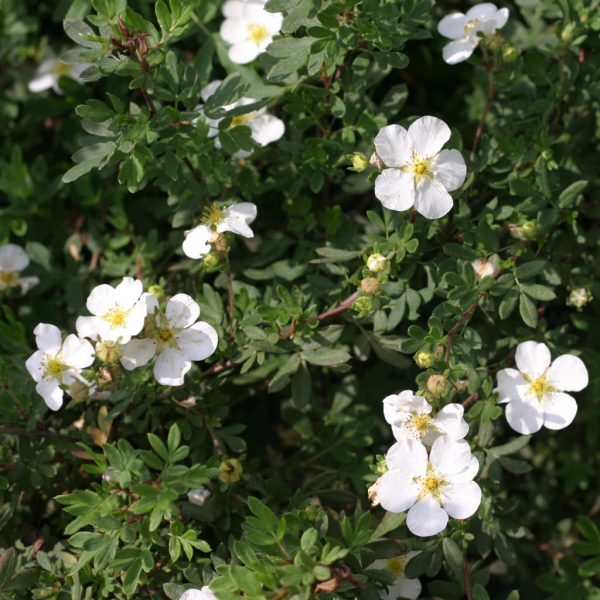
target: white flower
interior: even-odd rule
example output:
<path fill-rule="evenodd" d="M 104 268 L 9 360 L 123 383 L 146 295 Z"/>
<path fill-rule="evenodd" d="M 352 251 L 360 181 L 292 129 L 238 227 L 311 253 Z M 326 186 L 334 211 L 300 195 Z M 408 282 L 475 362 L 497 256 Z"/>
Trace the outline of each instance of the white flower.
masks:
<path fill-rule="evenodd" d="M 217 600 L 217 598 L 210 588 L 207 586 L 203 586 L 200 590 L 196 589 L 190 589 L 186 591 L 181 595 L 179 600 Z"/>
<path fill-rule="evenodd" d="M 460 188 L 466 177 L 466 167 L 464 159 L 458 150 L 441 150 L 452 134 L 445 122 L 433 116 L 424 116 L 413 122 L 407 130 L 399 125 L 390 125 L 381 129 L 374 141 L 377 155 L 385 166 L 375 182 L 375 195 L 387 209 L 398 211 L 406 210 L 413 206 L 423 216 L 430 219 L 442 218 L 452 208 L 453 202 L 449 192 Z"/>
<path fill-rule="evenodd" d="M 500 260 L 497 255 L 493 255 L 488 259 L 478 259 L 472 262 L 471 265 L 475 273 L 477 279 L 482 279 L 485 277 L 494 277 L 499 271 Z"/>
<path fill-rule="evenodd" d="M 389 587 L 387 592 L 380 595 L 381 600 L 396 600 L 398 597 L 407 598 L 411 600 L 417 600 L 422 590 L 422 586 L 419 579 L 409 579 L 405 577 L 405 569 L 407 564 L 412 558 L 421 552 L 416 551 L 411 551 L 406 554 L 386 559 L 381 559 L 374 561 L 370 568 L 390 571 L 396 578 L 395 584 Z"/>
<path fill-rule="evenodd" d="M 466 60 L 470 57 L 480 41 L 479 33 L 486 35 L 492 34 L 498 29 L 504 28 L 509 16 L 509 12 L 507 8 L 498 9 L 493 3 L 481 3 L 468 10 L 466 14 L 456 12 L 446 16 L 438 24 L 438 32 L 443 36 L 452 40 L 443 49 L 443 57 L 445 62 L 449 64 L 456 64 Z"/>
<path fill-rule="evenodd" d="M 468 443 L 463 440 L 453 440 L 445 434 L 434 441 L 429 456 L 424 445 L 417 441 L 409 440 L 394 444 L 387 453 L 386 460 L 389 469 L 378 481 L 377 496 L 382 507 L 388 511 L 396 513 L 408 510 L 406 523 L 409 530 L 417 536 L 428 536 L 437 534 L 445 528 L 449 517 L 460 519 L 466 519 L 475 513 L 481 501 L 481 490 L 473 480 L 479 468 L 479 463 L 471 453 Z"/>
<path fill-rule="evenodd" d="M 189 502 L 194 505 L 203 506 L 211 495 L 210 489 L 204 488 L 197 488 L 195 489 L 191 489 L 187 494 Z"/>
<path fill-rule="evenodd" d="M 437 414 L 432 415 L 432 408 L 425 398 L 414 394 L 409 389 L 397 395 L 390 395 L 383 400 L 384 406 L 384 415 L 387 422 L 391 424 L 394 436 L 398 442 L 409 439 L 418 440 L 427 445 L 431 445 L 439 436 L 446 435 L 455 440 L 464 438 L 468 431 L 468 425 L 463 418 L 464 410 L 461 404 L 452 403 L 445 405 Z"/>
<path fill-rule="evenodd" d="M 506 403 L 506 418 L 511 428 L 522 434 L 532 434 L 544 426 L 549 429 L 557 430 L 567 427 L 573 420 L 577 411 L 576 400 L 570 395 L 563 392 L 580 391 L 588 385 L 588 372 L 582 360 L 572 355 L 561 355 L 551 363 L 551 354 L 546 344 L 529 341 L 518 345 L 516 352 L 515 359 L 517 369 L 509 368 L 499 371 L 497 375 L 497 389 L 500 403 Z"/>
<path fill-rule="evenodd" d="M 69 77 L 80 83 L 82 82 L 81 73 L 91 65 L 85 63 L 77 64 L 67 64 L 55 58 L 51 58 L 43 61 L 36 71 L 35 75 L 28 85 L 29 91 L 37 93 L 47 90 L 51 88 L 58 94 L 62 95 L 63 93 L 59 86 L 59 79 L 64 76 Z"/>
<path fill-rule="evenodd" d="M 143 287 L 141 281 L 128 277 L 124 277 L 121 283 L 114 287 L 107 284 L 102 284 L 94 288 L 88 297 L 86 303 L 88 310 L 95 316 L 87 317 L 79 317 L 76 322 L 77 333 L 82 337 L 127 343 L 131 338 L 142 330 L 147 311 L 146 304 L 142 298 Z"/>
<path fill-rule="evenodd" d="M 282 120 L 268 113 L 266 107 L 240 115 L 236 115 L 232 117 L 231 127 L 243 125 L 250 127 L 251 131 L 251 138 L 262 147 L 280 139 L 285 131 L 285 126 Z M 213 119 L 206 116 L 203 110 L 203 105 L 199 105 L 195 108 L 202 114 L 209 129 L 208 134 L 210 138 L 217 137 L 215 144 L 217 148 L 221 148 L 221 143 L 218 137 L 219 131 L 219 124 L 225 117 Z M 206 85 L 201 91 L 201 97 L 204 103 L 214 94 L 221 84 L 222 80 L 215 80 Z M 258 101 L 252 98 L 243 97 L 233 103 L 222 107 L 226 111 L 230 111 L 236 108 L 249 105 Z M 235 158 L 243 158 L 249 156 L 250 152 L 242 150 L 235 154 Z"/>
<path fill-rule="evenodd" d="M 68 335 L 63 343 L 60 330 L 54 325 L 39 323 L 34 330 L 38 350 L 29 357 L 26 362 L 26 368 L 37 383 L 36 390 L 43 398 L 48 407 L 56 412 L 63 404 L 63 387 L 68 386 L 80 377 L 81 370 L 91 365 L 94 360 L 94 353 L 92 345 L 86 340 L 81 339 L 74 334 Z"/>
<path fill-rule="evenodd" d="M 121 347 L 122 351 L 121 363 L 125 369 L 131 370 L 144 365 L 156 356 L 153 372 L 156 379 L 162 385 L 176 386 L 184 384 L 184 377 L 191 367 L 193 361 L 203 360 L 215 353 L 218 343 L 218 335 L 212 326 L 205 322 L 197 320 L 200 314 L 200 307 L 188 294 L 177 294 L 168 301 L 164 315 L 158 308 L 158 300 L 149 293 L 145 297 L 148 307 L 149 318 L 144 329 L 144 337 L 134 339 Z"/>
<path fill-rule="evenodd" d="M 12 287 L 20 286 L 23 295 L 32 287 L 39 283 L 38 277 L 20 277 L 19 273 L 29 265 L 30 261 L 29 257 L 23 248 L 14 244 L 7 244 L 0 247 L 0 292 Z"/>
<path fill-rule="evenodd" d="M 591 292 L 587 289 L 583 287 L 579 287 L 571 290 L 567 300 L 567 305 L 576 307 L 580 312 L 593 298 Z M 1 270 L 0 272 L 0 279 L 1 277 Z"/>
<path fill-rule="evenodd" d="M 367 266 L 370 271 L 375 273 L 383 271 L 385 267 L 387 261 L 386 257 L 379 253 L 375 253 L 370 255 L 367 259 Z"/>
<path fill-rule="evenodd" d="M 230 206 L 224 209 L 216 204 L 211 205 L 203 215 L 203 223 L 193 229 L 186 232 L 186 236 L 182 247 L 185 254 L 190 258 L 197 259 L 211 252 L 211 245 L 218 237 L 220 233 L 231 232 L 246 238 L 251 238 L 255 235 L 249 226 L 257 217 L 257 208 L 254 203 L 242 202 Z"/>
<path fill-rule="evenodd" d="M 263 8 L 264 2 L 229 0 L 223 5 L 223 13 L 226 18 L 220 26 L 220 35 L 224 41 L 231 45 L 228 52 L 229 59 L 233 62 L 239 64 L 245 64 L 254 60 L 259 54 L 263 53 L 272 40 L 273 36 L 279 33 L 283 22 L 283 15 L 279 13 L 270 13 Z"/>

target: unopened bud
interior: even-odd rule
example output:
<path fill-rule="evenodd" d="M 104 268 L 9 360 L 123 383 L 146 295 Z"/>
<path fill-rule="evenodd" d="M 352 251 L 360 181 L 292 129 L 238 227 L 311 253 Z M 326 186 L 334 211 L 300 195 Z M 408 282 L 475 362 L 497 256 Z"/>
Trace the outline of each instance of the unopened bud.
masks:
<path fill-rule="evenodd" d="M 222 461 L 219 466 L 219 480 L 224 483 L 234 483 L 240 480 L 243 470 L 242 466 L 239 460 L 234 458 L 227 458 Z"/>
<path fill-rule="evenodd" d="M 354 310 L 360 313 L 365 313 L 371 311 L 373 307 L 373 298 L 370 296 L 360 296 L 354 303 L 352 306 L 353 310 Z"/>
<path fill-rule="evenodd" d="M 75 380 L 68 386 L 68 392 L 71 397 L 76 403 L 83 402 L 89 399 L 90 393 L 90 386 L 83 382 L 79 380 Z"/>
<path fill-rule="evenodd" d="M 213 272 L 219 268 L 220 262 L 217 256 L 213 253 L 209 253 L 204 256 L 202 260 L 202 264 L 204 268 L 208 273 Z"/>
<path fill-rule="evenodd" d="M 101 341 L 96 343 L 95 353 L 99 360 L 105 363 L 113 363 L 117 361 L 121 356 L 121 351 L 120 347 L 116 342 L 112 341 Z"/>
<path fill-rule="evenodd" d="M 538 236 L 539 232 L 538 226 L 535 221 L 526 221 L 522 226 L 523 235 L 526 239 L 533 240 Z"/>
<path fill-rule="evenodd" d="M 417 353 L 416 358 L 415 356 L 415 361 L 418 366 L 422 368 L 427 368 L 431 367 L 434 361 L 434 355 L 429 352 L 422 351 L 422 352 Z"/>
<path fill-rule="evenodd" d="M 569 296 L 567 300 L 567 305 L 572 306 L 576 308 L 580 311 L 593 299 L 591 292 L 587 289 L 583 287 L 571 289 Z"/>
<path fill-rule="evenodd" d="M 361 288 L 362 292 L 368 296 L 373 296 L 377 294 L 381 286 L 380 281 L 376 278 L 369 277 L 361 280 Z"/>
<path fill-rule="evenodd" d="M 496 255 L 494 255 L 488 259 L 479 259 L 470 263 L 475 273 L 477 279 L 482 279 L 485 277 L 494 277 L 498 273 L 499 269 L 499 257 Z"/>
<path fill-rule="evenodd" d="M 502 56 L 505 63 L 511 63 L 515 61 L 520 55 L 520 51 L 516 47 L 511 44 L 507 44 L 502 51 Z"/>
<path fill-rule="evenodd" d="M 371 502 L 371 505 L 374 507 L 378 505 L 379 504 L 379 500 L 377 495 L 378 487 L 380 480 L 379 478 L 375 483 L 368 488 L 368 497 Z"/>
<path fill-rule="evenodd" d="M 219 233 L 212 242 L 212 246 L 215 252 L 222 253 L 227 253 L 230 247 L 227 240 L 225 236 Z"/>
<path fill-rule="evenodd" d="M 367 267 L 371 272 L 376 273 L 383 271 L 385 268 L 387 260 L 386 257 L 379 253 L 375 253 L 370 255 L 367 259 Z"/>
<path fill-rule="evenodd" d="M 432 375 L 428 378 L 427 385 L 428 390 L 435 396 L 438 397 L 443 395 L 446 391 L 448 387 L 448 381 L 444 376 L 440 375 Z"/>
<path fill-rule="evenodd" d="M 353 170 L 357 172 L 361 172 L 365 170 L 369 167 L 369 158 L 365 154 L 361 153 L 354 153 L 352 157 L 352 166 L 351 170 Z"/>
<path fill-rule="evenodd" d="M 164 289 L 161 285 L 155 284 L 151 285 L 148 289 L 148 293 L 154 296 L 159 300 L 161 300 L 164 296 Z"/>
<path fill-rule="evenodd" d="M 568 23 L 562 31 L 560 37 L 561 41 L 565 44 L 570 44 L 573 40 L 575 28 L 575 23 Z"/>

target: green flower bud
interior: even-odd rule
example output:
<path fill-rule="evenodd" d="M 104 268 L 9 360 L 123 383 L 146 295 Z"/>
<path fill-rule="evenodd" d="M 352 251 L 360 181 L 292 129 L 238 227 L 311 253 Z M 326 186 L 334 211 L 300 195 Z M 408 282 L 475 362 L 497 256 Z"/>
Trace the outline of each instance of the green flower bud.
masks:
<path fill-rule="evenodd" d="M 531 240 L 536 239 L 539 234 L 538 224 L 534 221 L 526 221 L 522 226 L 522 230 L 524 238 Z"/>
<path fill-rule="evenodd" d="M 351 170 L 358 172 L 361 172 L 365 170 L 369 167 L 369 158 L 365 154 L 361 153 L 354 153 L 352 157 L 352 166 Z"/>
<path fill-rule="evenodd" d="M 157 284 L 153 284 L 155 285 L 151 285 L 148 289 L 148 293 L 152 294 L 153 295 L 159 300 L 161 300 L 164 296 L 164 289 L 161 285 Z"/>
<path fill-rule="evenodd" d="M 203 256 L 202 263 L 203 267 L 208 273 L 216 271 L 219 268 L 220 264 L 219 258 L 213 253 L 210 253 Z"/>
<path fill-rule="evenodd" d="M 234 483 L 240 480 L 243 470 L 242 466 L 239 460 L 234 458 L 226 458 L 219 464 L 219 473 L 218 477 L 221 482 L 226 483 Z"/>
<path fill-rule="evenodd" d="M 101 341 L 96 344 L 95 353 L 99 360 L 105 363 L 113 363 L 119 360 L 121 356 L 121 351 L 120 347 L 116 342 L 112 341 Z"/>
<path fill-rule="evenodd" d="M 502 53 L 502 57 L 505 63 L 511 63 L 515 61 L 520 55 L 520 51 L 510 43 L 503 48 Z"/>
<path fill-rule="evenodd" d="M 385 268 L 387 260 L 386 257 L 379 253 L 375 253 L 370 255 L 367 259 L 367 267 L 371 272 L 376 273 L 383 271 Z"/>
<path fill-rule="evenodd" d="M 435 358 L 433 354 L 429 352 L 422 351 L 416 354 L 415 360 L 416 364 L 421 368 L 427 368 L 431 367 L 433 363 Z"/>
<path fill-rule="evenodd" d="M 354 303 L 352 307 L 354 310 L 360 313 L 365 313 L 371 311 L 373 307 L 373 298 L 370 296 L 360 296 Z"/>

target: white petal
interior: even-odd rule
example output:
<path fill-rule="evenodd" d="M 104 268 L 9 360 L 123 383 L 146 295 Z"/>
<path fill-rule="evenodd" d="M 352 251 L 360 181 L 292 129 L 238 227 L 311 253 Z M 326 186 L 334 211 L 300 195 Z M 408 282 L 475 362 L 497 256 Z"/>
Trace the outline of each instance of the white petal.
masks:
<path fill-rule="evenodd" d="M 248 33 L 248 25 L 245 19 L 230 18 L 232 19 L 225 19 L 221 24 L 219 33 L 222 39 L 229 44 L 235 44 L 246 40 Z"/>
<path fill-rule="evenodd" d="M 178 328 L 186 328 L 196 322 L 200 314 L 200 307 L 188 294 L 180 293 L 170 298 L 166 307 L 166 317 L 171 327 Z"/>
<path fill-rule="evenodd" d="M 209 241 L 213 238 L 213 233 L 209 227 L 205 225 L 200 225 L 195 228 L 187 232 L 182 247 L 185 254 L 189 257 L 194 259 L 198 259 L 210 252 L 211 248 Z"/>
<path fill-rule="evenodd" d="M 244 12 L 245 0 L 227 0 L 222 7 L 222 13 L 224 17 L 229 18 L 243 18 Z"/>
<path fill-rule="evenodd" d="M 508 20 L 509 16 L 509 12 L 508 8 L 500 8 L 496 13 L 493 18 L 494 24 L 496 29 L 500 29 L 504 27 Z"/>
<path fill-rule="evenodd" d="M 550 351 L 546 345 L 542 343 L 537 343 L 533 341 L 527 341 L 518 345 L 515 356 L 515 361 L 518 369 L 533 378 L 537 378 L 543 375 L 550 365 L 551 359 Z"/>
<path fill-rule="evenodd" d="M 540 404 L 536 401 L 532 402 L 525 402 L 521 400 L 513 400 L 507 404 L 505 413 L 507 421 L 512 429 L 524 435 L 531 434 L 537 432 L 542 426 L 544 419 L 543 411 Z"/>
<path fill-rule="evenodd" d="M 563 355 L 556 358 L 552 363 L 547 372 L 548 382 L 554 387 L 562 391 L 570 391 L 575 392 L 580 391 L 588 385 L 589 379 L 587 368 L 581 359 L 572 355 Z"/>
<path fill-rule="evenodd" d="M 184 384 L 184 376 L 191 367 L 191 362 L 187 359 L 183 353 L 175 349 L 167 347 L 157 357 L 154 367 L 154 375 L 157 381 L 163 385 L 176 386 Z"/>
<path fill-rule="evenodd" d="M 466 60 L 472 55 L 477 44 L 469 39 L 462 39 L 451 42 L 443 47 L 443 58 L 446 63 L 452 65 L 457 64 Z"/>
<path fill-rule="evenodd" d="M 30 92 L 37 93 L 53 88 L 56 84 L 58 78 L 56 74 L 52 73 L 43 73 L 35 76 L 28 84 L 28 88 Z"/>
<path fill-rule="evenodd" d="M 429 459 L 431 463 L 438 473 L 446 478 L 451 478 L 455 475 L 459 475 L 470 467 L 472 456 L 469 444 L 463 440 L 454 440 L 446 435 L 442 435 L 435 440 L 431 449 Z"/>
<path fill-rule="evenodd" d="M 255 235 L 249 225 L 256 219 L 257 213 L 257 208 L 255 204 L 247 202 L 235 204 L 227 208 L 223 216 L 223 219 L 216 229 L 220 232 L 232 232 L 247 238 L 251 238 Z"/>
<path fill-rule="evenodd" d="M 107 323 L 100 318 L 95 316 L 90 317 L 85 316 L 81 317 L 78 317 L 76 321 L 76 329 L 77 333 L 80 337 L 84 337 L 95 340 L 103 337 L 103 334 L 107 331 L 108 327 Z"/>
<path fill-rule="evenodd" d="M 18 279 L 18 283 L 21 289 L 21 293 L 23 294 L 27 293 L 30 289 L 39 283 L 39 278 L 34 276 L 28 277 L 22 277 Z"/>
<path fill-rule="evenodd" d="M 435 180 L 439 182 L 450 192 L 460 188 L 464 182 L 466 177 L 466 165 L 462 154 L 455 148 L 450 150 L 443 150 L 438 154 L 431 167 L 435 177 Z"/>
<path fill-rule="evenodd" d="M 496 5 L 492 3 L 485 2 L 477 4 L 471 8 L 467 11 L 466 16 L 468 20 L 472 20 L 476 19 L 480 20 L 485 21 L 491 18 L 495 17 L 498 9 Z"/>
<path fill-rule="evenodd" d="M 260 52 L 259 48 L 253 42 L 243 41 L 231 46 L 228 52 L 229 59 L 234 63 L 239 64 L 246 64 L 252 62 L 257 57 Z"/>
<path fill-rule="evenodd" d="M 376 197 L 379 199 L 383 206 L 391 210 L 400 211 L 406 210 L 413 206 L 415 198 L 414 178 L 412 174 L 395 168 L 386 169 L 376 178 L 374 192 Z"/>
<path fill-rule="evenodd" d="M 401 578 L 395 585 L 391 587 L 388 593 L 392 600 L 396 600 L 398 597 L 407 598 L 410 600 L 417 600 L 422 590 L 422 585 L 419 579 L 413 579 Z"/>
<path fill-rule="evenodd" d="M 204 360 L 214 353 L 218 345 L 218 337 L 217 333 L 213 327 L 207 323 L 201 321 L 180 332 L 175 336 L 179 347 L 185 355 L 187 359 L 194 361 Z"/>
<path fill-rule="evenodd" d="M 261 146 L 265 146 L 272 142 L 279 140 L 283 135 L 285 131 L 285 126 L 282 120 L 270 114 L 263 114 L 249 123 L 252 131 L 252 138 Z"/>
<path fill-rule="evenodd" d="M 40 323 L 34 328 L 34 334 L 36 338 L 36 342 L 38 349 L 42 350 L 47 353 L 54 355 L 58 353 L 62 345 L 62 339 L 60 330 L 55 326 L 50 324 Z"/>
<path fill-rule="evenodd" d="M 496 390 L 499 396 L 499 403 L 505 403 L 511 400 L 517 400 L 521 398 L 520 388 L 522 388 L 527 385 L 527 383 L 518 370 L 510 368 L 500 370 L 497 374 L 497 386 Z"/>
<path fill-rule="evenodd" d="M 465 29 L 464 29 L 468 22 L 468 20 L 463 13 L 456 13 L 450 14 L 441 19 L 437 27 L 437 31 L 443 36 L 450 39 L 459 39 L 465 37 Z"/>
<path fill-rule="evenodd" d="M 219 80 L 214 80 L 202 88 L 201 93 L 201 99 L 205 102 L 215 93 L 220 86 L 223 80 L 217 79 Z"/>
<path fill-rule="evenodd" d="M 431 413 L 432 408 L 425 398 L 414 394 L 409 390 L 403 390 L 400 394 L 387 396 L 383 401 L 384 409 L 384 416 L 387 422 L 391 424 L 397 423 L 399 419 L 404 419 L 412 412 L 427 414 Z"/>
<path fill-rule="evenodd" d="M 428 157 L 432 158 L 439 153 L 444 145 L 450 137 L 451 133 L 450 129 L 444 121 L 436 117 L 430 116 L 425 116 L 418 119 L 411 124 L 408 129 L 408 134 L 411 140 L 415 152 L 422 158 Z"/>
<path fill-rule="evenodd" d="M 571 424 L 575 417 L 577 412 L 577 404 L 574 398 L 568 394 L 560 392 L 556 392 L 545 395 L 543 400 L 544 422 L 545 427 L 552 430 L 559 430 L 564 428 Z"/>
<path fill-rule="evenodd" d="M 478 484 L 473 481 L 464 483 L 454 484 L 442 488 L 441 493 L 443 507 L 450 517 L 458 519 L 465 519 L 473 515 L 477 510 L 481 502 L 482 493 Z"/>
<path fill-rule="evenodd" d="M 414 201 L 415 209 L 423 216 L 429 219 L 436 219 L 441 218 L 447 214 L 451 209 L 453 205 L 453 201 L 451 196 L 441 184 L 431 179 L 425 178 L 416 189 Z"/>
<path fill-rule="evenodd" d="M 36 390 L 42 397 L 49 408 L 54 411 L 60 409 L 63 403 L 63 392 L 59 385 L 58 381 L 54 379 L 51 380 L 47 379 L 42 379 L 36 386 Z"/>
<path fill-rule="evenodd" d="M 429 536 L 434 535 L 440 532 L 446 527 L 448 520 L 448 515 L 432 497 L 429 495 L 420 500 L 411 507 L 407 515 L 406 523 L 409 530 L 414 534 L 418 536 Z"/>
<path fill-rule="evenodd" d="M 382 507 L 386 510 L 395 513 L 402 512 L 413 506 L 417 499 L 419 494 L 419 488 L 412 478 L 403 475 L 396 471 L 390 470 L 385 473 L 379 480 L 377 491 L 377 498 Z"/>
<path fill-rule="evenodd" d="M 123 367 L 128 370 L 132 370 L 145 365 L 155 356 L 157 344 L 155 340 L 146 338 L 132 339 L 128 343 L 121 345 L 121 349 L 122 355 L 120 361 Z"/>
<path fill-rule="evenodd" d="M 464 409 L 462 405 L 456 403 L 452 403 L 443 407 L 434 417 L 433 424 L 441 434 L 446 434 L 452 439 L 456 440 L 463 439 L 468 432 L 469 427 L 463 417 Z"/>
<path fill-rule="evenodd" d="M 94 362 L 94 349 L 88 341 L 73 334 L 69 334 L 62 345 L 62 356 L 65 364 L 76 369 L 81 369 L 89 367 Z"/>
<path fill-rule="evenodd" d="M 127 316 L 125 330 L 126 334 L 122 339 L 122 343 L 126 343 L 129 339 L 131 337 L 138 334 L 143 329 L 147 312 L 147 306 L 146 301 L 140 300 L 130 310 Z"/>
<path fill-rule="evenodd" d="M 144 303 L 146 308 L 146 312 L 150 315 L 154 313 L 159 306 L 159 302 L 157 297 L 150 293 L 145 292 L 140 298 L 140 302 Z"/>
<path fill-rule="evenodd" d="M 379 157 L 387 167 L 401 167 L 407 165 L 411 160 L 413 149 L 411 140 L 406 129 L 399 125 L 389 125 L 382 128 L 377 135 L 374 141 L 376 152 Z"/>
<path fill-rule="evenodd" d="M 30 261 L 29 257 L 23 248 L 15 244 L 6 244 L 0 248 L 0 271 L 15 272 L 19 272 L 25 269 L 29 265 Z"/>
<path fill-rule="evenodd" d="M 37 382 L 41 380 L 43 376 L 44 370 L 43 366 L 44 364 L 45 352 L 41 350 L 37 350 L 26 360 L 25 365 L 32 378 Z"/>
<path fill-rule="evenodd" d="M 131 309 L 133 306 L 139 299 L 143 291 L 143 286 L 141 281 L 128 277 L 124 277 L 121 283 L 118 284 L 115 290 L 116 301 L 122 309 L 127 310 Z"/>
<path fill-rule="evenodd" d="M 104 316 L 109 310 L 115 306 L 117 299 L 116 289 L 107 284 L 101 284 L 92 290 L 87 299 L 86 306 L 91 314 L 97 316 Z"/>
<path fill-rule="evenodd" d="M 423 476 L 426 472 L 428 459 L 427 455 L 427 451 L 420 441 L 412 440 L 406 440 L 406 441 L 395 443 L 388 451 L 386 455 L 386 461 L 387 465 L 390 470 L 400 471 L 410 477 L 416 477 Z"/>

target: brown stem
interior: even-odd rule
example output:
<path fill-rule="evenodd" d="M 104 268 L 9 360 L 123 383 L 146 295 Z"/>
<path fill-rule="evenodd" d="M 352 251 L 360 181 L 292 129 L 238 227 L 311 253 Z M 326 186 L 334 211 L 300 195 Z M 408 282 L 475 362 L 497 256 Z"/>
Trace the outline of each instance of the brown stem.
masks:
<path fill-rule="evenodd" d="M 213 366 L 203 373 L 203 377 L 208 377 L 216 375 L 225 370 L 229 369 L 233 367 L 233 362 L 230 360 L 226 360 L 225 362 L 219 363 L 214 364 Z"/>
<path fill-rule="evenodd" d="M 189 158 L 185 157 L 184 156 L 184 161 L 197 183 L 201 184 L 203 183 L 202 176 L 197 172 Z"/>
<path fill-rule="evenodd" d="M 317 320 L 323 320 L 344 312 L 349 309 L 360 296 L 360 292 L 356 291 L 343 301 L 336 307 L 328 311 L 323 312 L 317 316 Z"/>
<path fill-rule="evenodd" d="M 475 311 L 478 305 L 480 298 L 485 294 L 481 291 L 476 300 L 468 307 L 455 324 L 447 333 L 447 344 L 445 356 L 445 362 L 448 363 L 452 344 L 452 340 L 454 336 L 461 328 L 471 317 Z"/>
<path fill-rule="evenodd" d="M 462 406 L 465 408 L 469 406 L 479 398 L 479 394 L 478 392 L 474 392 L 468 396 L 462 403 Z"/>
<path fill-rule="evenodd" d="M 222 446 L 218 438 L 214 429 L 210 423 L 207 416 L 202 412 L 202 417 L 204 425 L 208 432 L 211 438 L 214 448 L 217 453 L 221 458 L 225 456 Z"/>
<path fill-rule="evenodd" d="M 145 86 L 140 86 L 140 90 L 148 108 L 150 113 L 151 117 L 156 115 L 157 111 L 156 107 L 153 100 L 151 96 L 146 89 Z"/>
<path fill-rule="evenodd" d="M 466 600 L 473 600 L 472 590 L 469 569 L 467 558 L 467 554 L 465 553 L 463 565 L 463 578 Z"/>
<path fill-rule="evenodd" d="M 0 435 L 15 435 L 19 436 L 43 438 L 58 439 L 72 441 L 80 441 L 79 438 L 68 435 L 50 431 L 34 430 L 30 431 L 22 428 L 0 427 Z"/>
<path fill-rule="evenodd" d="M 484 130 L 486 118 L 495 93 L 495 82 L 493 74 L 493 66 L 489 63 L 487 64 L 488 82 L 487 97 L 483 112 L 478 125 L 470 154 L 474 157 L 476 153 L 480 139 Z"/>

